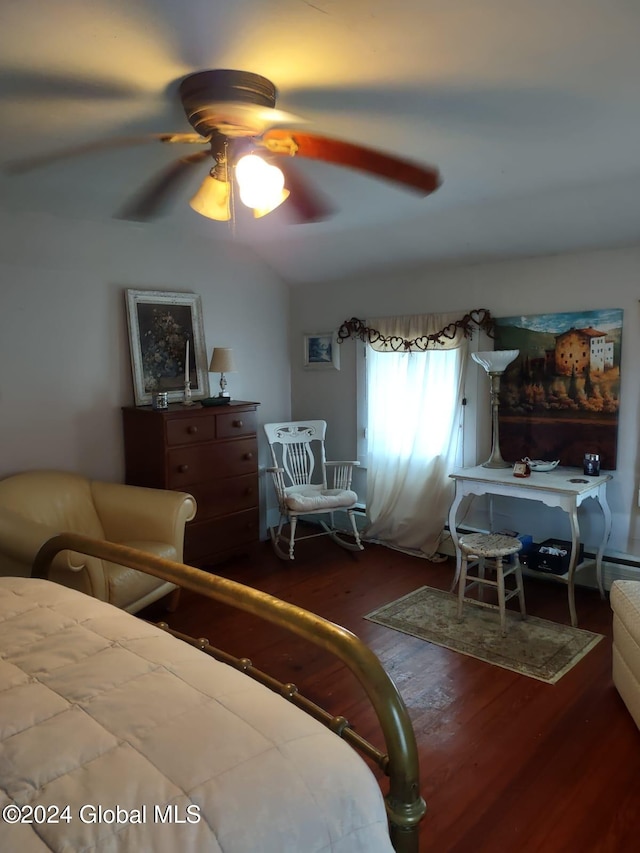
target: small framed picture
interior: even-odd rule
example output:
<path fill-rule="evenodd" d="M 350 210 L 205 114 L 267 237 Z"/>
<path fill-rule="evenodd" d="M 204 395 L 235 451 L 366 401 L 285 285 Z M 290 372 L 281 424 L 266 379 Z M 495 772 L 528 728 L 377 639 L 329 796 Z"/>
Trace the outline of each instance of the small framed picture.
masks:
<path fill-rule="evenodd" d="M 320 333 L 312 333 L 304 335 L 304 369 L 340 369 L 339 352 L 339 346 L 336 340 L 336 336 L 334 332 L 324 332 Z"/>

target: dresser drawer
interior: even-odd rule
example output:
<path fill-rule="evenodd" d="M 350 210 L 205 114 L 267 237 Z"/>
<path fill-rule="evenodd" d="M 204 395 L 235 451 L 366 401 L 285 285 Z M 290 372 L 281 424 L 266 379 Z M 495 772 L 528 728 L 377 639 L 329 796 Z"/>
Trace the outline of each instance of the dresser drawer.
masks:
<path fill-rule="evenodd" d="M 252 411 L 236 413 L 231 412 L 218 415 L 217 422 L 217 438 L 230 438 L 235 436 L 250 435 L 255 435 L 257 431 L 257 417 L 256 412 Z"/>
<path fill-rule="evenodd" d="M 194 483 L 258 472 L 257 440 L 253 437 L 232 441 L 224 441 L 171 449 L 168 453 L 168 487 L 172 489 L 181 489 Z"/>
<path fill-rule="evenodd" d="M 229 551 L 235 548 L 259 540 L 259 513 L 257 507 L 244 511 L 201 522 L 195 520 L 187 525 L 185 534 L 184 558 L 186 563 L 196 563 L 204 561 L 208 558 L 214 559 L 216 554 Z"/>
<path fill-rule="evenodd" d="M 167 434 L 167 445 L 172 446 L 181 445 L 212 440 L 216 439 L 216 426 L 214 417 L 187 417 L 177 418 L 168 421 L 166 426 Z"/>
<path fill-rule="evenodd" d="M 227 478 L 194 484 L 189 487 L 189 491 L 195 499 L 197 504 L 197 512 L 196 521 L 231 513 L 245 509 L 258 506 L 259 495 L 257 479 L 254 472 L 243 476 Z"/>

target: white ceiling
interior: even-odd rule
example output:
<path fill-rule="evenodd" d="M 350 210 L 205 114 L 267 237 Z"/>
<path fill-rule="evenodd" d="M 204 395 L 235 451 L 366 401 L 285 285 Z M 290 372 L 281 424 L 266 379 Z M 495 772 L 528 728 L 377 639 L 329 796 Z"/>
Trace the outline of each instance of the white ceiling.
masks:
<path fill-rule="evenodd" d="M 179 194 L 169 213 L 157 222 L 125 227 L 195 232 L 248 244 L 289 281 L 320 281 L 402 263 L 509 256 L 629 244 L 640 241 L 640 3 L 630 0 L 225 0 L 3 0 L 0 10 L 0 161 L 104 138 L 190 129 L 177 97 L 177 81 L 190 72 L 210 68 L 236 68 L 263 74 L 279 87 L 278 107 L 308 118 L 313 130 L 387 150 L 440 167 L 445 183 L 435 194 L 423 200 L 362 174 L 321 163 L 301 160 L 300 167 L 336 204 L 339 212 L 327 222 L 299 225 L 290 223 L 285 206 L 261 221 L 237 223 L 235 229 L 200 217 L 188 207 L 189 188 Z M 188 149 L 151 143 L 63 160 L 28 174 L 0 177 L 4 202 L 21 209 L 81 218 L 107 219 L 160 168 Z M 194 190 L 207 169 L 194 170 Z"/>

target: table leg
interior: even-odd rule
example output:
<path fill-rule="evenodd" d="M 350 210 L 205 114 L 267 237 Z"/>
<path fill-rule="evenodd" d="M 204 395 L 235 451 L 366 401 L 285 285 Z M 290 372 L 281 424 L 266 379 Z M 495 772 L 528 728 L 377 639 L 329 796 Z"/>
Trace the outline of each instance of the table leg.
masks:
<path fill-rule="evenodd" d="M 464 497 L 459 491 L 456 483 L 456 492 L 452 503 L 449 510 L 448 521 L 449 530 L 455 550 L 456 558 L 456 568 L 454 578 L 450 589 L 450 593 L 454 591 L 460 577 L 461 565 L 461 552 L 459 546 L 459 539 L 456 528 L 456 518 L 458 509 Z"/>
<path fill-rule="evenodd" d="M 578 558 L 580 542 L 580 536 L 577 510 L 577 506 L 574 504 L 569 511 L 569 516 L 571 528 L 571 537 L 572 543 L 567 582 L 568 590 L 568 599 L 571 623 L 572 627 L 576 627 L 578 623 L 575 605 L 575 571 Z"/>
<path fill-rule="evenodd" d="M 602 562 L 605 548 L 611 532 L 612 518 L 606 495 L 606 484 L 601 484 L 598 489 L 597 499 L 603 514 L 604 520 L 604 528 L 603 535 L 598 548 L 596 556 L 596 570 L 598 587 L 600 592 L 601 598 L 605 599 L 605 593 L 602 574 Z"/>

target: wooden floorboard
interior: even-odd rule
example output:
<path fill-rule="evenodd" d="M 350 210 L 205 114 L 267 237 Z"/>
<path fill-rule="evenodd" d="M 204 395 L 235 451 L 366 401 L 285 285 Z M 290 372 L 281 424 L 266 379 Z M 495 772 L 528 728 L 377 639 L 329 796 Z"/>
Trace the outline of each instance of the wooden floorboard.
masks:
<path fill-rule="evenodd" d="M 440 853 L 557 853 L 623 852 L 640 850 L 640 734 L 614 688 L 611 676 L 611 610 L 594 590 L 577 588 L 576 598 L 580 627 L 606 635 L 604 639 L 554 686 L 504 670 L 373 623 L 362 618 L 369 612 L 423 585 L 448 589 L 453 576 L 453 563 L 436 564 L 380 546 L 368 545 L 363 553 L 347 553 L 325 538 L 299 544 L 295 563 L 278 560 L 266 542 L 250 557 L 241 557 L 214 568 L 217 573 L 291 601 L 352 630 L 374 650 L 400 690 L 413 723 L 420 750 L 421 788 L 429 809 L 421 827 L 421 851 Z M 143 613 L 146 618 L 166 618 L 172 628 L 203 637 L 234 655 L 250 657 L 255 665 L 282 680 L 295 682 L 302 692 L 333 713 L 343 713 L 361 734 L 382 746 L 372 712 L 368 710 L 361 686 L 333 656 L 257 619 L 184 591 L 177 611 L 167 617 L 156 605 Z M 533 615 L 569 624 L 566 588 L 558 584 L 526 578 L 527 611 Z"/>

